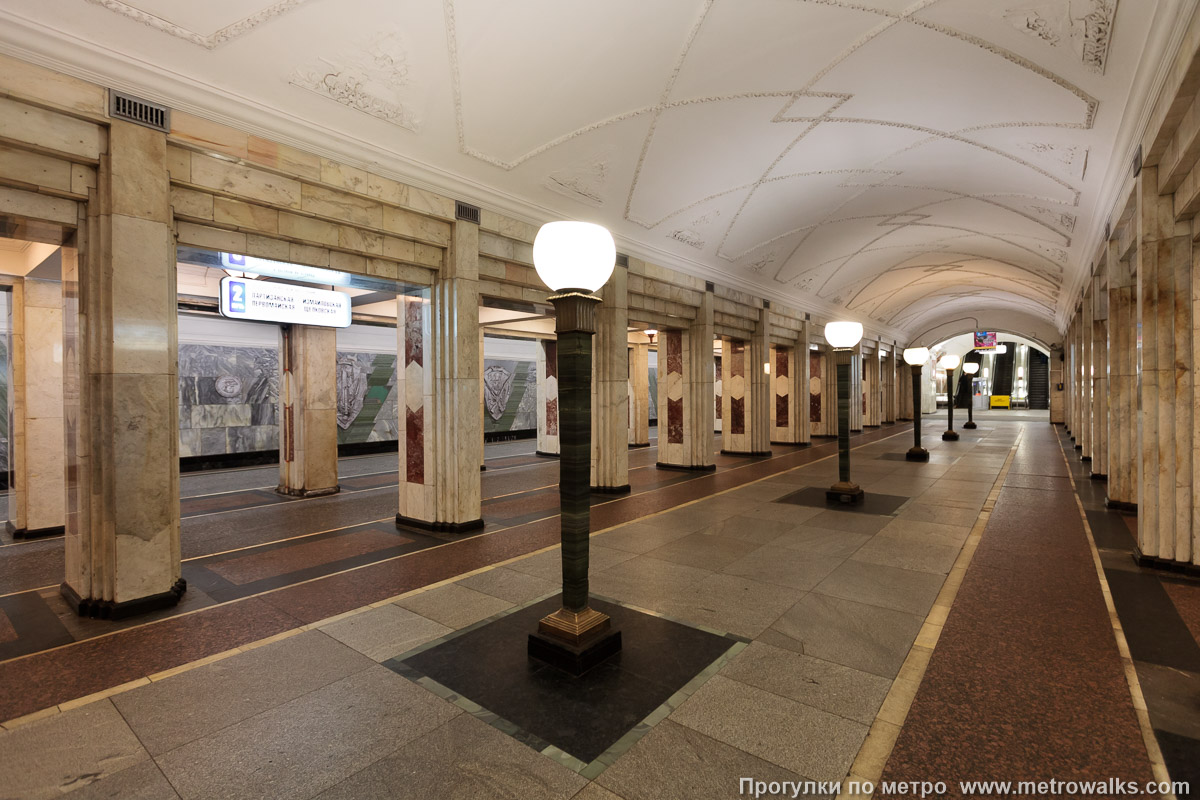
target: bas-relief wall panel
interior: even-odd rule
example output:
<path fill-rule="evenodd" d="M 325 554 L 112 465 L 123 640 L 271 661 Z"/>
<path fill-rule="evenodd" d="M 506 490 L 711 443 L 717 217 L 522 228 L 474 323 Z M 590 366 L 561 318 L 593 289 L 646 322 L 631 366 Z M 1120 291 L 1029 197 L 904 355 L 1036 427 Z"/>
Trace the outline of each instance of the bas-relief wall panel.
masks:
<path fill-rule="evenodd" d="M 536 390 L 537 372 L 537 360 L 505 360 L 489 359 L 485 357 L 483 380 L 484 408 L 484 433 L 500 433 L 514 431 L 537 430 Z"/>
<path fill-rule="evenodd" d="M 180 453 L 182 457 L 264 451 L 278 449 L 278 351 L 274 348 L 183 344 L 179 345 Z M 395 390 L 395 354 L 361 353 L 339 351 L 337 380 L 338 396 L 338 444 L 396 440 L 398 435 Z"/>

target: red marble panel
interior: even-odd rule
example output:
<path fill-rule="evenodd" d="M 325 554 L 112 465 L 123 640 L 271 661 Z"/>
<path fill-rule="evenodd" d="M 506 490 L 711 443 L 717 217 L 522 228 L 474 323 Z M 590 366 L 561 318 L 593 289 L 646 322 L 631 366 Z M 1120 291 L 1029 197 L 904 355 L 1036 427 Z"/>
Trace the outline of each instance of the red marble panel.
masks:
<path fill-rule="evenodd" d="M 558 412 L 558 398 L 551 398 L 546 403 L 546 427 L 548 435 L 555 436 L 559 435 Z"/>
<path fill-rule="evenodd" d="M 745 434 L 745 400 L 741 397 L 731 397 L 731 409 L 730 430 L 732 434 Z"/>
<path fill-rule="evenodd" d="M 789 373 L 789 349 L 780 348 L 776 350 L 776 376 L 784 378 L 788 377 Z"/>
<path fill-rule="evenodd" d="M 668 399 L 667 404 L 667 423 L 668 443 L 677 444 L 682 444 L 683 440 L 683 413 L 682 398 L 678 399 Z"/>
<path fill-rule="evenodd" d="M 784 428 L 788 427 L 788 420 L 789 398 L 787 395 L 776 395 L 776 399 L 775 420 L 776 426 Z"/>
<path fill-rule="evenodd" d="M 546 374 L 547 378 L 557 378 L 557 345 L 556 341 L 544 341 L 544 349 L 546 365 Z"/>
<path fill-rule="evenodd" d="M 810 421 L 816 423 L 820 423 L 822 418 L 821 409 L 821 405 L 820 380 L 822 376 L 822 360 L 819 354 L 810 351 Z M 816 385 L 819 389 L 815 392 L 811 392 L 812 378 L 818 378 Z"/>
<path fill-rule="evenodd" d="M 731 377 L 745 377 L 745 345 L 742 341 L 732 340 L 730 349 L 731 355 L 730 373 Z"/>
<path fill-rule="evenodd" d="M 722 419 L 722 395 L 718 392 L 715 396 L 715 417 L 718 421 Z"/>
<path fill-rule="evenodd" d="M 424 484 L 424 431 L 423 408 L 418 410 L 406 409 L 406 479 L 409 483 Z"/>
<path fill-rule="evenodd" d="M 416 299 L 405 299 L 404 303 L 405 311 L 405 362 L 405 366 L 415 363 L 419 366 L 423 366 L 423 352 L 424 346 L 422 320 L 424 303 Z"/>
<path fill-rule="evenodd" d="M 667 362 L 667 373 L 682 375 L 683 371 L 682 366 L 682 333 L 679 331 L 667 331 L 663 336 L 663 340 L 665 345 Z"/>

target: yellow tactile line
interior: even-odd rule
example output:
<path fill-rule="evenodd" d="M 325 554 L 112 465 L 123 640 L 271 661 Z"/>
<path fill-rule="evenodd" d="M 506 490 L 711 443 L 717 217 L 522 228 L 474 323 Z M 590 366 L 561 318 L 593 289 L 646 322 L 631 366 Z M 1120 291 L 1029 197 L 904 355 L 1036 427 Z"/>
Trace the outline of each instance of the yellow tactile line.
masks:
<path fill-rule="evenodd" d="M 1100 555 L 1081 500 L 1076 489 L 1074 477 L 1068 468 L 1068 474 L 1094 563 L 1101 590 L 1109 616 L 1131 697 L 1155 780 L 1161 783 L 1170 783 L 1170 777 L 1149 717 L 1148 709 L 1120 620 L 1113 600 Z M 1177 800 L 1174 792 L 1159 795 L 1166 800 Z M 1060 450 L 1067 459 L 1060 439 Z"/>
<path fill-rule="evenodd" d="M 838 800 L 853 798 L 870 798 L 874 793 L 850 792 L 849 785 L 856 782 L 860 786 L 868 782 L 877 788 L 886 765 L 922 680 L 953 603 L 990 517 L 1023 435 L 1022 430 L 1011 449 L 960 552 L 922 626 L 903 664 L 881 706 L 838 796 Z"/>
<path fill-rule="evenodd" d="M 123 693 L 299 634 L 435 589 L 539 554 L 558 549 L 560 545 L 556 544 L 498 562 L 313 622 L 281 633 L 143 677 L 0 723 L 0 728 L 9 730 Z M 836 457 L 836 453 L 721 491 L 591 533 L 593 537 L 618 527 L 647 519 L 698 503 Z M 851 449 L 856 450 L 902 435 L 907 435 L 908 431 L 900 431 L 892 435 L 866 442 Z M 139 627 L 155 624 L 165 620 L 156 620 L 103 635 L 111 636 Z M 270 590 L 229 602 L 236 603 L 276 591 Z M 203 607 L 168 619 L 202 612 L 213 607 Z M 517 526 L 511 526 L 480 535 L 493 535 Z M 419 552 L 426 552 L 454 543 L 449 542 Z M 327 575 L 301 582 L 306 583 L 331 577 Z M 69 647 L 78 643 L 72 643 L 60 647 Z M 343 571 L 354 571 L 357 567 Z"/>

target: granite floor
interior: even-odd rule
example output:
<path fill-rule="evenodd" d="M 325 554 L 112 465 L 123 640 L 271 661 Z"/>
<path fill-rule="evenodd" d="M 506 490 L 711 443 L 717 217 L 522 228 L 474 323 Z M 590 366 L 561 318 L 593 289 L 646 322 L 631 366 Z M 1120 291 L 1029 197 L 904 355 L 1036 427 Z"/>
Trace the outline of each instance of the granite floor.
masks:
<path fill-rule="evenodd" d="M 433 797 L 612 800 L 744 797 L 739 781 L 840 781 L 848 775 L 956 780 L 963 757 L 1058 774 L 1063 752 L 1091 765 L 1149 774 L 1128 687 L 1106 659 L 1116 649 L 1111 628 L 1095 627 L 1092 611 L 1103 604 L 1093 566 L 1079 557 L 1082 523 L 1053 428 L 1040 423 L 998 422 L 964 434 L 959 442 L 928 441 L 931 462 L 917 465 L 896 457 L 910 445 L 910 434 L 881 431 L 857 440 L 852 472 L 867 492 L 901 499 L 870 514 L 780 501 L 836 479 L 837 462 L 828 446 L 792 463 L 759 463 L 700 482 L 659 489 L 659 507 L 619 516 L 607 505 L 593 510 L 592 593 L 602 599 L 736 642 L 596 760 L 572 759 L 480 701 L 506 691 L 514 666 L 493 678 L 472 664 L 475 683 L 461 692 L 433 692 L 398 665 L 464 635 L 487 636 L 558 589 L 560 554 L 551 543 L 525 550 L 489 549 L 485 564 L 444 547 L 403 557 L 396 564 L 446 555 L 448 573 L 417 587 L 359 579 L 355 607 L 299 599 L 275 630 L 272 621 L 288 607 L 256 598 L 219 606 L 202 625 L 125 644 L 129 661 L 151 644 L 181 650 L 216 627 L 234 627 L 243 640 L 229 650 L 172 668 L 122 673 L 116 689 L 39 711 L 0 732 L 0 794 L 19 797 L 306 798 Z M 645 685 L 662 677 L 631 662 L 628 678 L 585 697 L 565 718 L 577 726 L 646 698 Z M 998 692 L 998 677 L 1016 681 L 1025 673 L 1037 679 L 1031 696 Z M 1073 713 L 1093 734 L 1056 747 Z M 959 717 L 971 720 L 968 738 L 940 760 Z M 471 550 L 504 538 L 487 535 L 460 543 Z M 1019 625 L 1040 608 L 1042 627 L 1032 631 Z M 1072 614 L 1047 613 L 1050 601 L 1067 603 Z M 662 646 L 665 672 L 697 669 L 668 664 L 670 649 Z M 1014 738 L 1013 719 L 1029 725 L 1029 734 Z M 13 675 L 0 666 L 0 686 L 13 687 Z M 1064 659 L 1072 669 L 1043 681 Z M 1042 538 L 1054 549 L 1037 557 Z M 43 672 L 68 662 L 43 661 Z M 1071 682 L 1085 670 L 1092 681 Z"/>

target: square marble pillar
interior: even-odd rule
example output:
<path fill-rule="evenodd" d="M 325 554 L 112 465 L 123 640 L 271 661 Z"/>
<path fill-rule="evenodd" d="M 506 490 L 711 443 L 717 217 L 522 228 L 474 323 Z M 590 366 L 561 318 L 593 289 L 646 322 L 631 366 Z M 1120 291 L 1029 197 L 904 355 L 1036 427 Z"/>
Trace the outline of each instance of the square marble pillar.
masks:
<path fill-rule="evenodd" d="M 280 479 L 277 492 L 291 496 L 306 497 L 332 494 L 338 492 L 337 415 L 337 364 L 336 329 L 310 326 L 290 326 L 280 330 L 281 341 L 279 414 L 280 426 Z"/>
<path fill-rule="evenodd" d="M 536 352 L 537 385 L 536 390 L 537 418 L 537 454 L 547 456 L 559 456 L 558 382 L 557 377 L 557 340 L 547 339 L 538 342 Z"/>
<path fill-rule="evenodd" d="M 31 538 L 61 534 L 65 531 L 65 462 L 63 412 L 63 320 L 61 282 L 26 278 L 13 283 L 9 313 L 10 347 L 10 381 L 8 389 L 9 419 L 10 499 L 8 505 L 8 532 L 15 538 Z"/>
<path fill-rule="evenodd" d="M 1098 478 L 1106 477 L 1109 460 L 1109 440 L 1108 433 L 1109 399 L 1108 318 L 1109 296 L 1106 264 L 1093 279 L 1093 306 L 1092 349 L 1093 357 L 1091 434 L 1092 438 L 1092 460 L 1090 466 L 1091 476 Z"/>
<path fill-rule="evenodd" d="M 715 406 L 712 305 L 710 293 L 706 293 L 694 321 L 687 329 L 660 330 L 657 350 L 658 424 L 658 466 L 664 468 L 694 470 L 715 470 L 713 440 Z"/>
<path fill-rule="evenodd" d="M 398 398 L 403 398 L 403 435 L 399 450 L 400 463 L 397 525 L 457 533 L 482 529 L 480 465 L 482 461 L 482 434 L 479 318 L 478 263 L 478 225 L 459 221 L 455 223 L 445 263 L 432 288 L 412 291 L 398 298 Z"/>
<path fill-rule="evenodd" d="M 754 402 L 755 383 L 760 387 L 764 382 L 756 379 L 755 373 L 765 378 L 762 365 L 764 361 L 749 341 L 722 337 L 722 351 L 721 359 L 722 375 L 722 453 L 745 455 L 765 454 L 763 450 L 755 450 L 755 425 L 765 428 L 765 420 L 755 412 L 761 411 Z M 769 444 L 764 451 L 769 454 Z M 760 388 L 760 400 L 763 393 Z"/>
<path fill-rule="evenodd" d="M 1058 388 L 1065 385 L 1065 356 L 1064 345 L 1051 347 L 1049 363 L 1049 414 L 1051 423 L 1062 424 L 1066 423 L 1065 388 Z"/>
<path fill-rule="evenodd" d="M 855 347 L 851 357 L 851 364 L 850 375 L 851 379 L 850 394 L 851 401 L 849 409 L 850 431 L 860 433 L 863 429 L 866 404 L 863 382 L 864 362 L 861 344 Z M 836 417 L 833 428 L 836 434 Z M 834 382 L 836 388 L 836 378 Z"/>
<path fill-rule="evenodd" d="M 769 341 L 770 333 L 769 309 L 764 308 L 759 311 L 759 319 L 749 347 L 748 380 L 749 386 L 747 404 L 752 410 L 747 421 L 749 428 L 749 445 L 752 453 L 759 455 L 769 455 L 771 436 L 771 410 L 774 400 L 772 388 L 772 376 L 768 371 L 771 357 Z"/>
<path fill-rule="evenodd" d="M 713 368 L 714 410 L 714 433 L 723 434 L 724 429 L 723 392 L 722 362 L 721 355 L 712 355 Z M 721 341 L 715 340 L 714 345 L 719 347 Z"/>
<path fill-rule="evenodd" d="M 809 335 L 810 323 L 805 322 L 798 336 L 796 345 L 792 352 L 790 364 L 794 374 L 790 387 L 791 397 L 790 402 L 794 428 L 797 442 L 803 444 L 811 444 L 812 427 L 810 422 L 811 408 L 810 385 L 811 367 Z"/>
<path fill-rule="evenodd" d="M 618 266 L 598 294 L 602 301 L 596 312 L 596 333 L 593 337 L 592 364 L 591 485 L 594 491 L 605 493 L 623 493 L 629 491 L 628 465 L 629 395 L 627 268 Z"/>
<path fill-rule="evenodd" d="M 627 381 L 628 391 L 629 413 L 628 444 L 633 447 L 649 447 L 649 345 L 644 343 L 635 343 L 628 346 L 629 372 Z"/>
<path fill-rule="evenodd" d="M 79 252 L 63 248 L 64 410 L 68 484 L 63 595 L 80 615 L 118 618 L 177 603 L 186 585 L 180 576 L 176 254 L 170 207 L 165 134 L 114 119 L 110 124 L 106 151 L 100 158 L 97 188 L 89 191 L 86 220 L 78 236 Z"/>
<path fill-rule="evenodd" d="M 708 470 L 715 469 L 714 422 L 715 413 L 714 392 L 714 331 L 713 296 L 712 291 L 706 291 L 702 297 L 694 319 L 688 329 L 688 335 L 683 345 L 689 350 L 688 364 L 693 367 L 686 374 L 689 394 L 692 400 L 687 409 L 686 423 L 691 431 L 690 452 L 687 458 L 691 468 Z"/>
<path fill-rule="evenodd" d="M 1079 389 L 1080 406 L 1079 421 L 1079 437 L 1077 442 L 1082 458 L 1088 462 L 1092 459 L 1091 417 L 1092 411 L 1092 376 L 1093 366 L 1092 343 L 1092 299 L 1090 285 L 1085 295 L 1077 325 L 1077 335 L 1080 352 Z"/>
<path fill-rule="evenodd" d="M 1136 300 L 1131 261 L 1120 259 L 1117 241 L 1110 241 L 1108 245 L 1109 299 L 1108 351 L 1109 355 L 1109 396 L 1108 433 L 1109 445 L 1107 499 L 1111 506 L 1129 508 L 1136 504 L 1136 468 L 1135 464 L 1137 435 L 1136 392 Z"/>
<path fill-rule="evenodd" d="M 802 428 L 797 410 L 800 385 L 797 380 L 796 356 L 797 348 L 779 345 L 772 345 L 770 351 L 771 374 L 769 375 L 772 391 L 770 410 L 771 418 L 771 444 L 799 444 Z"/>

